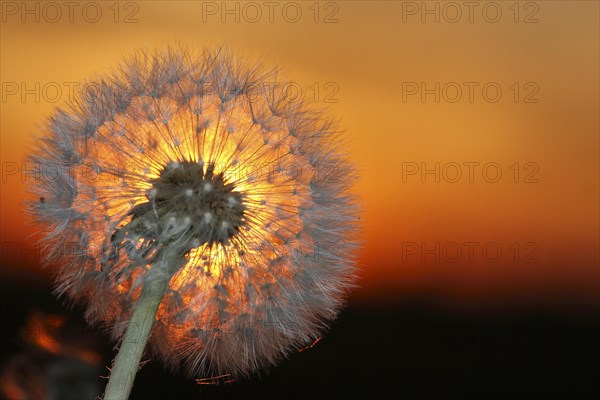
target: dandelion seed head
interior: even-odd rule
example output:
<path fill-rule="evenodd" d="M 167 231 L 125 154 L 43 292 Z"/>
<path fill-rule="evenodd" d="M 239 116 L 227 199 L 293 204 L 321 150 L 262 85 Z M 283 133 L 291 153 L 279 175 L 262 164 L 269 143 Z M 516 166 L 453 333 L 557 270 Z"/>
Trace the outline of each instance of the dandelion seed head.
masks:
<path fill-rule="evenodd" d="M 86 305 L 88 320 L 103 324 L 115 340 L 121 338 L 142 287 L 152 281 L 154 260 L 159 250 L 168 248 L 181 253 L 181 264 L 175 266 L 152 329 L 148 349 L 170 367 L 184 366 L 187 372 L 198 377 L 220 374 L 243 376 L 276 363 L 295 349 L 304 348 L 320 338 L 329 321 L 335 318 L 355 280 L 358 206 L 349 189 L 354 178 L 353 168 L 341 151 L 344 145 L 334 123 L 304 100 L 289 101 L 284 91 L 272 91 L 272 82 L 279 82 L 277 74 L 258 65 L 242 62 L 221 49 L 196 54 L 180 48 L 160 51 L 140 51 L 108 76 L 84 87 L 77 100 L 57 110 L 47 123 L 31 159 L 43 171 L 53 171 L 51 179 L 38 179 L 28 187 L 37 200 L 28 205 L 34 220 L 44 226 L 47 260 L 60 260 L 56 273 L 57 292 Z M 325 167 L 336 173 L 325 176 L 321 170 Z"/>

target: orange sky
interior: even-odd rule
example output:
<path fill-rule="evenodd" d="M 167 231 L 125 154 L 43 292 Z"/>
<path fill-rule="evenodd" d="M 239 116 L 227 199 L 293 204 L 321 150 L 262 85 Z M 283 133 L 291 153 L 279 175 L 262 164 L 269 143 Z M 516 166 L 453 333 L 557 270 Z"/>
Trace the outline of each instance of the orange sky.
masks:
<path fill-rule="evenodd" d="M 21 251 L 31 246 L 25 239 L 32 232 L 22 211 L 23 181 L 13 168 L 18 168 L 28 150 L 31 136 L 58 103 L 68 100 L 70 85 L 105 71 L 136 47 L 181 42 L 193 47 L 225 43 L 238 52 L 265 59 L 267 64 L 280 66 L 343 123 L 349 142 L 349 149 L 362 177 L 355 187 L 364 204 L 365 245 L 361 253 L 362 275 L 360 295 L 375 298 L 385 292 L 401 296 L 423 295 L 458 303 L 597 304 L 599 284 L 599 75 L 598 2 L 586 1 L 523 2 L 516 11 L 509 2 L 494 2 L 503 14 L 495 24 L 493 10 L 482 1 L 469 22 L 467 8 L 456 23 L 454 9 L 440 7 L 438 24 L 434 14 L 422 14 L 421 2 L 357 1 L 320 3 L 317 16 L 313 2 L 282 2 L 273 11 L 271 23 L 264 2 L 242 3 L 231 13 L 222 13 L 221 2 L 155 1 L 110 10 L 111 2 L 99 3 L 103 14 L 96 23 L 92 9 L 75 9 L 70 23 L 66 7 L 58 19 L 53 9 L 40 9 L 29 15 L 19 8 L 3 8 L 0 41 L 2 96 L 0 123 L 2 143 L 2 271 L 5 276 L 16 269 L 36 268 L 31 255 Z M 434 172 L 421 176 L 422 169 L 434 170 L 439 165 L 439 183 Z M 296 9 L 302 10 L 298 22 L 292 23 Z M 23 94 L 22 87 L 35 90 L 37 94 Z M 503 253 L 495 263 L 493 252 L 498 249 Z M 255 6 L 261 7 L 261 18 L 256 17 Z M 497 87 L 503 95 L 494 103 Z M 503 174 L 494 182 L 497 170 Z"/>

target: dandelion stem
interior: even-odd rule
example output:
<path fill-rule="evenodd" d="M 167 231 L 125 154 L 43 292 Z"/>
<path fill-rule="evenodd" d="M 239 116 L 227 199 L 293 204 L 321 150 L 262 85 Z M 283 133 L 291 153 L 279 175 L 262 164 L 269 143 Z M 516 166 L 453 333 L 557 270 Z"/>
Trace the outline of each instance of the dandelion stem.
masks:
<path fill-rule="evenodd" d="M 113 365 L 108 383 L 105 390 L 104 400 L 127 400 L 131 391 L 136 374 L 154 322 L 157 311 L 176 266 L 180 264 L 181 256 L 174 252 L 164 251 L 157 254 L 157 261 L 152 267 L 149 277 L 135 306 L 125 334 Z"/>

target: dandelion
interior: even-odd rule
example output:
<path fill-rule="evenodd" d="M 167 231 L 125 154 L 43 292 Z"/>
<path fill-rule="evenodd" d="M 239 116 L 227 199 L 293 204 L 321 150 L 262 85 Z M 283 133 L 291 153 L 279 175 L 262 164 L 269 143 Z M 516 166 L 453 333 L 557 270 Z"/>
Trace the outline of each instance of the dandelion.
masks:
<path fill-rule="evenodd" d="M 357 204 L 349 191 L 354 171 L 340 150 L 342 142 L 334 123 L 302 99 L 286 96 L 285 81 L 259 64 L 247 65 L 222 50 L 208 50 L 196 55 L 187 50 L 168 49 L 163 51 L 141 51 L 107 76 L 85 85 L 77 100 L 57 110 L 46 125 L 38 147 L 31 157 L 37 178 L 29 189 L 36 195 L 29 208 L 36 222 L 45 225 L 44 236 L 48 260 L 58 260 L 56 292 L 86 305 L 86 319 L 103 325 L 120 345 L 104 398 L 127 398 L 147 342 L 149 352 L 172 368 L 182 365 L 189 375 L 223 375 L 241 377 L 275 364 L 293 350 L 313 344 L 338 313 L 355 278 L 355 252 L 357 245 Z"/>

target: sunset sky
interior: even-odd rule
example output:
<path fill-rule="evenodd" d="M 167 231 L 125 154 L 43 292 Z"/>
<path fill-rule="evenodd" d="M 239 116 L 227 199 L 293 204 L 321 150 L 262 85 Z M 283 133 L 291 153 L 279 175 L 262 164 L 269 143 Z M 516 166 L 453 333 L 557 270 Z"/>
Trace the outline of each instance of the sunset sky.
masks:
<path fill-rule="evenodd" d="M 112 2 L 96 2 L 93 9 L 81 3 L 70 16 L 66 5 L 59 11 L 30 3 L 31 12 L 22 9 L 21 2 L 3 2 L 0 44 L 2 192 L 1 196 L 2 280 L 22 282 L 25 276 L 48 279 L 40 269 L 24 210 L 25 186 L 22 167 L 36 131 L 58 104 L 66 103 L 77 84 L 101 74 L 137 48 L 180 43 L 193 48 L 225 44 L 236 53 L 280 68 L 307 94 L 339 120 L 348 140 L 348 151 L 360 174 L 355 189 L 363 205 L 364 245 L 360 253 L 361 279 L 355 297 L 376 301 L 391 296 L 398 299 L 420 297 L 442 305 L 469 307 L 476 305 L 597 305 L 599 298 L 599 179 L 599 3 L 588 1 L 493 2 L 482 2 L 472 10 L 446 7 L 443 2 L 357 1 L 335 2 L 284 2 L 270 10 L 264 2 L 230 3 L 225 11 L 221 2 L 153 1 L 123 3 L 115 10 Z"/>

